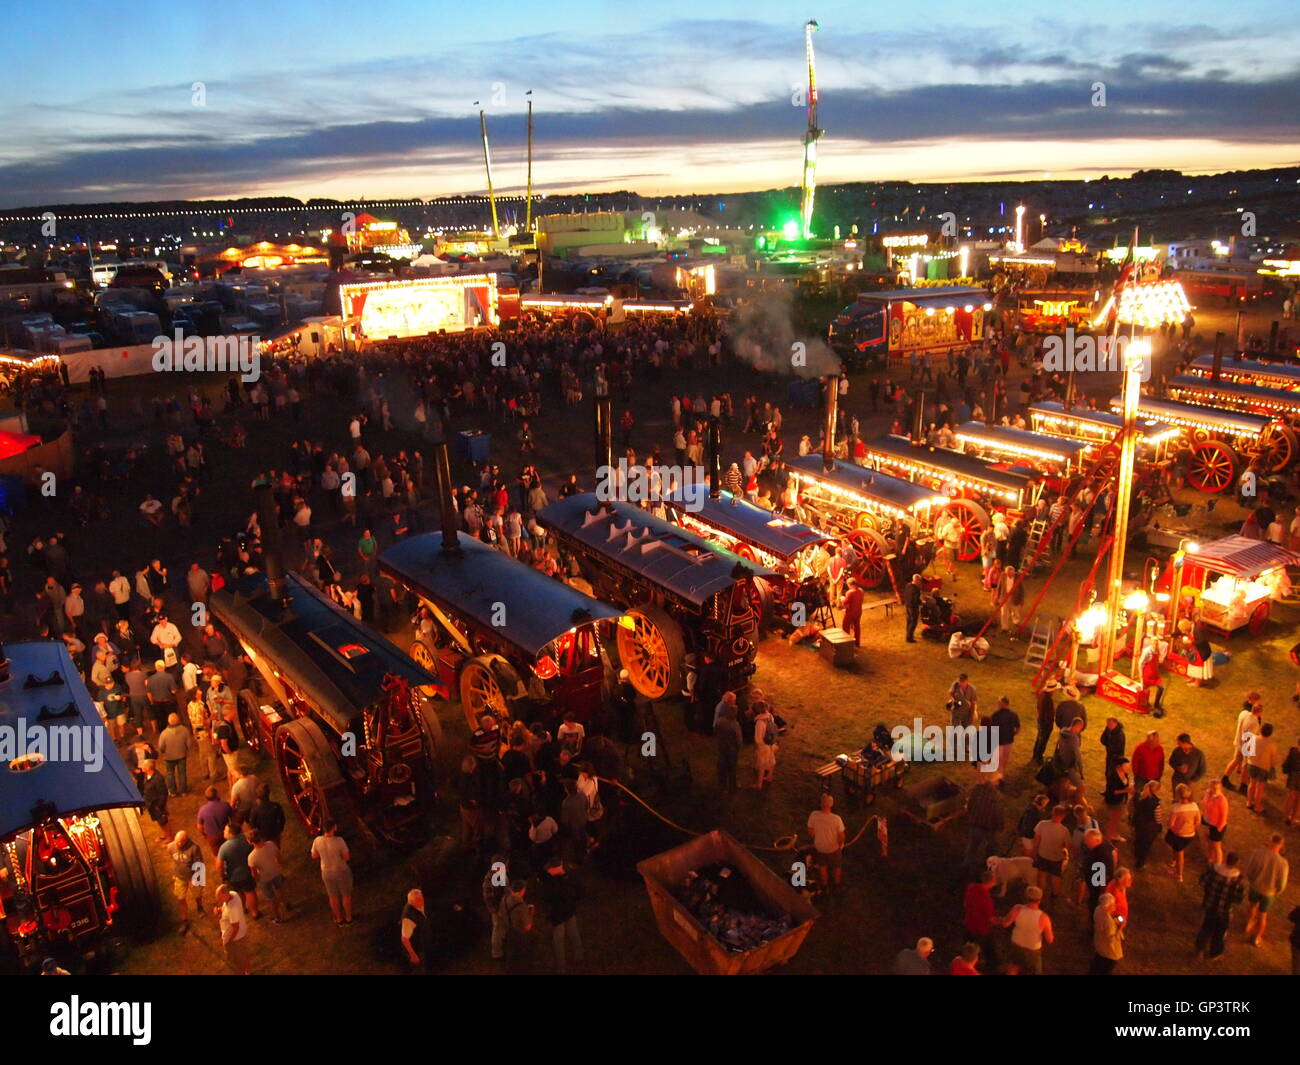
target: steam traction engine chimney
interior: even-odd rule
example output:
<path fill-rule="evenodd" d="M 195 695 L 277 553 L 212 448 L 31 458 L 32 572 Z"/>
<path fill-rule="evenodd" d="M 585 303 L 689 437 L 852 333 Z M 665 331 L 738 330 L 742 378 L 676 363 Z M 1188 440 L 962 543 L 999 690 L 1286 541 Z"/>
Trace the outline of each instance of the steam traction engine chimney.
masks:
<path fill-rule="evenodd" d="M 445 440 L 441 440 L 432 446 L 442 537 L 441 550 L 447 553 L 456 553 L 460 552 L 457 524 L 457 514 L 453 494 L 448 449 Z"/>
<path fill-rule="evenodd" d="M 264 572 L 266 576 L 268 591 L 272 598 L 282 601 L 285 597 L 284 567 L 279 520 L 272 487 L 269 483 L 260 483 L 255 486 L 256 511 L 260 529 Z"/>
<path fill-rule="evenodd" d="M 925 423 L 925 415 L 926 393 L 923 389 L 916 392 L 915 407 L 912 430 L 912 440 L 914 444 L 922 444 L 926 442 Z"/>
<path fill-rule="evenodd" d="M 1221 374 L 1225 340 L 1225 332 L 1219 331 L 1215 334 L 1211 379 L 1212 384 L 1219 381 Z"/>
<path fill-rule="evenodd" d="M 712 418 L 709 423 L 708 438 L 709 462 L 709 497 L 715 500 L 720 498 L 722 473 L 722 465 L 721 452 L 722 448 L 720 418 Z"/>
<path fill-rule="evenodd" d="M 595 458 L 599 476 L 600 468 L 612 472 L 612 440 L 611 403 L 607 394 L 595 397 L 594 419 L 595 445 Z"/>
<path fill-rule="evenodd" d="M 838 379 L 834 377 L 827 377 L 826 382 L 826 404 L 822 454 L 824 471 L 829 472 L 834 468 L 835 453 L 834 449 L 835 433 L 838 417 Z"/>

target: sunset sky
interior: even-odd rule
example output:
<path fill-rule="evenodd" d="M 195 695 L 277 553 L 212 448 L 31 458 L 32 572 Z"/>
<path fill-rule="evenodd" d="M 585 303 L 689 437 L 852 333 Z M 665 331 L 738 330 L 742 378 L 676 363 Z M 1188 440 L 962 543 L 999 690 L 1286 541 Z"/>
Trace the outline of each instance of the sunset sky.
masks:
<path fill-rule="evenodd" d="M 0 73 L 0 207 L 62 202 L 268 195 L 359 197 L 434 196 L 485 189 L 475 99 L 487 107 L 498 192 L 522 189 L 525 91 L 532 89 L 536 110 L 535 183 L 541 191 L 631 188 L 644 194 L 755 189 L 799 184 L 804 113 L 791 97 L 804 81 L 802 23 L 815 17 L 822 112 L 819 181 L 1089 177 L 1161 166 L 1197 172 L 1300 164 L 1300 33 L 1295 6 L 1275 0 L 1040 3 L 890 5 L 818 1 L 806 10 L 761 0 L 738 3 L 441 3 L 376 0 L 370 4 L 143 1 L 94 7 L 49 0 L 8 10 L 7 60 Z M 1092 107 L 1094 82 L 1105 83 L 1106 107 Z"/>

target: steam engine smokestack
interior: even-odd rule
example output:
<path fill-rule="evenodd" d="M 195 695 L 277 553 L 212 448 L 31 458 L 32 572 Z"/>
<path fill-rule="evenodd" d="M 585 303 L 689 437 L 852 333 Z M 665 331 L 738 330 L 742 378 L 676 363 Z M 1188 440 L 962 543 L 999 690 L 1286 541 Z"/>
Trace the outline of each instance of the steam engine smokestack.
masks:
<path fill-rule="evenodd" d="M 916 393 L 915 408 L 912 430 L 912 440 L 914 444 L 922 444 L 926 441 L 925 424 L 926 391 L 921 390 Z"/>
<path fill-rule="evenodd" d="M 1217 383 L 1221 377 L 1222 365 L 1226 335 L 1223 331 L 1216 332 L 1213 353 L 1211 381 Z"/>
<path fill-rule="evenodd" d="M 609 396 L 596 396 L 594 415 L 595 449 L 596 468 L 608 470 L 612 469 L 612 427 L 611 404 Z"/>
<path fill-rule="evenodd" d="M 834 377 L 827 377 L 826 382 L 826 405 L 822 452 L 824 470 L 829 473 L 834 467 L 835 456 L 834 451 L 835 434 L 838 417 L 838 379 Z"/>
<path fill-rule="evenodd" d="M 284 567 L 279 519 L 272 486 L 268 483 L 260 483 L 254 488 L 256 509 L 261 535 L 263 566 L 267 581 L 268 591 L 272 598 L 279 600 L 285 597 Z"/>
<path fill-rule="evenodd" d="M 720 418 L 712 418 L 709 423 L 708 434 L 709 466 L 710 485 L 709 490 L 710 498 L 715 500 L 720 498 L 722 473 L 722 464 L 721 453 L 722 447 Z"/>
<path fill-rule="evenodd" d="M 441 550 L 447 553 L 456 553 L 460 551 L 456 508 L 453 493 L 448 448 L 444 439 L 433 445 L 433 455 L 442 537 Z"/>

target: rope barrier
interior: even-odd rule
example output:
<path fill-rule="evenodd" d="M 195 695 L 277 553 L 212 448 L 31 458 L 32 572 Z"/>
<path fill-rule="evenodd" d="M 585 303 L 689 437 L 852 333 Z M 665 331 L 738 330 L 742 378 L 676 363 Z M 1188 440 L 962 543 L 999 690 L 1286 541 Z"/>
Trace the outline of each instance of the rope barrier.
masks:
<path fill-rule="evenodd" d="M 628 795 L 653 816 L 665 824 L 687 835 L 698 836 L 705 833 L 685 827 L 667 817 L 652 806 L 620 781 L 599 777 L 597 781 L 616 787 Z M 751 850 L 773 853 L 789 852 L 795 850 L 798 838 L 798 832 L 779 837 L 770 845 L 741 844 Z M 885 819 L 874 813 L 863 824 L 856 834 L 845 842 L 845 849 L 856 844 L 872 824 L 885 824 Z"/>

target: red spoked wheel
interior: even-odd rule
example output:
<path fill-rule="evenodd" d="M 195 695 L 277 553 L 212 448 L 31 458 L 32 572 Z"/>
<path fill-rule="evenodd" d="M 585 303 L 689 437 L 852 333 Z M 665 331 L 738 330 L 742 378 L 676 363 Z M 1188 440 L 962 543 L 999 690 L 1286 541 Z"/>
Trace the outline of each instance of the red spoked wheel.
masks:
<path fill-rule="evenodd" d="M 1120 453 L 1118 446 L 1112 443 L 1106 445 L 1099 450 L 1095 459 L 1095 469 L 1098 475 L 1106 477 L 1112 476 L 1118 468 Z"/>
<path fill-rule="evenodd" d="M 287 798 L 303 825 L 314 835 L 321 833 L 325 820 L 339 820 L 336 798 L 345 780 L 338 761 L 318 725 L 309 719 L 298 718 L 280 727 L 275 734 L 275 755 Z"/>
<path fill-rule="evenodd" d="M 1270 615 L 1270 602 L 1266 599 L 1254 608 L 1248 622 L 1248 631 L 1255 636 L 1262 635 L 1267 627 Z"/>
<path fill-rule="evenodd" d="M 1194 489 L 1212 494 L 1222 492 L 1234 483 L 1237 463 L 1234 454 L 1226 444 L 1217 440 L 1207 440 L 1193 445 L 1187 474 L 1187 481 Z"/>
<path fill-rule="evenodd" d="M 990 524 L 989 514 L 981 505 L 971 500 L 963 499 L 952 499 L 942 509 L 943 514 L 955 516 L 961 524 L 961 537 L 958 549 L 958 558 L 962 561 L 971 561 L 981 556 L 980 542 L 983 532 Z"/>
<path fill-rule="evenodd" d="M 1278 422 L 1273 422 L 1266 428 L 1260 438 L 1258 447 L 1265 467 L 1270 473 L 1278 473 L 1290 466 L 1300 452 L 1300 443 L 1294 430 Z"/>
<path fill-rule="evenodd" d="M 873 529 L 859 528 L 850 533 L 848 538 L 857 556 L 852 576 L 867 589 L 876 588 L 888 579 L 888 546 L 883 536 Z"/>

